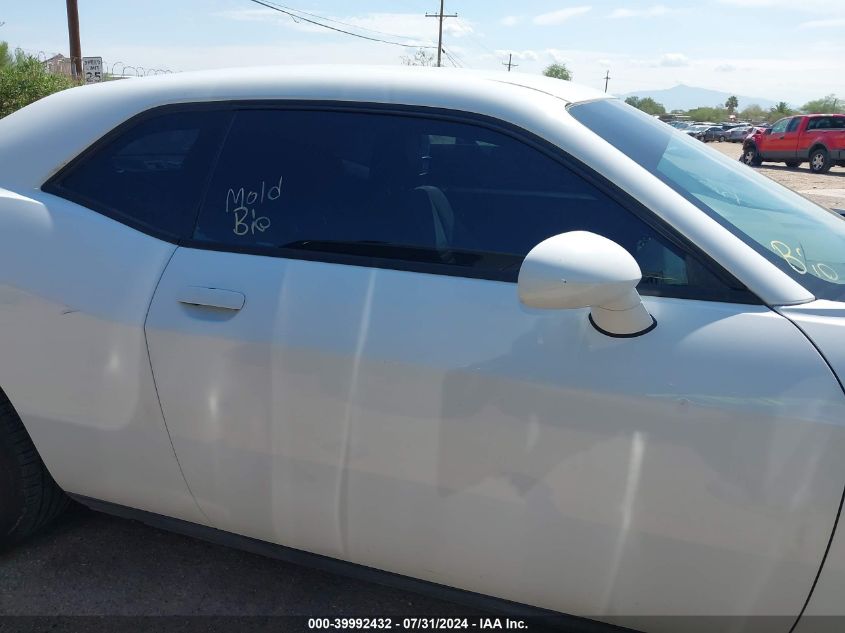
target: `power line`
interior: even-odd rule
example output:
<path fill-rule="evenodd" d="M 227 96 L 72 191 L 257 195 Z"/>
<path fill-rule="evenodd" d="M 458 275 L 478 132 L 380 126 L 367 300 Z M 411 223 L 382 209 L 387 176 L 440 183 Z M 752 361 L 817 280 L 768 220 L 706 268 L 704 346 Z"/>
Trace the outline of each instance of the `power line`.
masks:
<path fill-rule="evenodd" d="M 396 38 L 415 40 L 416 38 L 411 36 L 387 32 L 365 27 L 336 19 L 312 13 L 267 0 L 267 3 L 294 13 L 309 16 L 327 22 L 344 25 L 350 28 L 369 32 Z M 431 48 L 435 48 L 432 44 Z"/>
<path fill-rule="evenodd" d="M 454 67 L 460 68 L 464 67 L 460 60 L 456 61 L 457 54 L 451 53 L 444 47 L 443 52 Z"/>
<path fill-rule="evenodd" d="M 434 48 L 434 46 L 398 42 L 372 37 L 342 29 L 310 19 L 294 13 L 293 12 L 271 4 L 262 0 L 249 0 L 252 2 L 284 14 L 289 16 L 296 21 L 299 20 L 333 31 L 370 41 L 388 44 L 408 48 L 412 47 L 423 48 Z"/>
<path fill-rule="evenodd" d="M 441 53 L 443 49 L 442 39 L 443 40 L 443 20 L 450 17 L 457 18 L 457 14 L 444 14 L 444 0 L 440 0 L 440 11 L 436 14 L 425 13 L 426 17 L 434 17 L 438 18 L 439 26 L 438 30 L 437 61 L 437 66 L 441 67 Z"/>

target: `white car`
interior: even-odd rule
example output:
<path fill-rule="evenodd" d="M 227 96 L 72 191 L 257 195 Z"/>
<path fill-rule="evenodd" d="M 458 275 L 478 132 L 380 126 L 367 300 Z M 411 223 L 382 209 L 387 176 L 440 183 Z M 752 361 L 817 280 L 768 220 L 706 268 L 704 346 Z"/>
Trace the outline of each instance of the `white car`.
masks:
<path fill-rule="evenodd" d="M 768 632 L 801 631 L 809 615 L 845 615 L 845 534 L 835 535 L 845 480 L 845 221 L 614 98 L 564 81 L 523 75 L 345 67 L 232 70 L 165 76 L 79 87 L 48 97 L 0 121 L 0 471 L 0 523 L 5 543 L 18 541 L 60 512 L 67 496 L 90 506 L 276 555 L 333 559 L 461 590 L 557 612 L 650 631 L 751 630 L 764 615 Z M 720 616 L 683 625 L 670 616 Z"/>

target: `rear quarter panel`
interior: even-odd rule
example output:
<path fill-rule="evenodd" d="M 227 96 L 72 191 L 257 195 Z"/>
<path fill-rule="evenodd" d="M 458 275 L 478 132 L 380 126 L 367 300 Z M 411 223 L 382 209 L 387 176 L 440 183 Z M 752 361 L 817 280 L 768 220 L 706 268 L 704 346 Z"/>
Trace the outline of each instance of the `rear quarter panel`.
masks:
<path fill-rule="evenodd" d="M 63 490 L 194 521 L 201 519 L 181 475 L 163 421 L 153 380 L 142 326 L 154 288 L 175 247 L 145 235 L 73 203 L 42 192 L 32 192 L 28 197 L 0 188 L 0 385 L 16 408 L 50 472 Z"/>

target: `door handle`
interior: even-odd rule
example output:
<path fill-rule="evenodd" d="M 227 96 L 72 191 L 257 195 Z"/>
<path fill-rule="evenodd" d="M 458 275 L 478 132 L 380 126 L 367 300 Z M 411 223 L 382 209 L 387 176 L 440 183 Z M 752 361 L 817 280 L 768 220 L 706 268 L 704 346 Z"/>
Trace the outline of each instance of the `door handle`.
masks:
<path fill-rule="evenodd" d="M 209 287 L 189 286 L 181 291 L 177 298 L 180 303 L 196 306 L 223 309 L 237 311 L 241 309 L 245 303 L 245 295 L 240 292 L 229 290 Z"/>

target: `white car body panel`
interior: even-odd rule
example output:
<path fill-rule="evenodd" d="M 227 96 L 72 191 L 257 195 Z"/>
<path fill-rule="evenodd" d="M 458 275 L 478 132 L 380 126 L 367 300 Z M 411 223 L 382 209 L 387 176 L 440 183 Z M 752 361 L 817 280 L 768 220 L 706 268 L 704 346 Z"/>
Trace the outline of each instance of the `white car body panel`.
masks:
<path fill-rule="evenodd" d="M 584 310 L 544 311 L 521 308 L 513 284 L 361 267 L 179 248 L 161 280 L 146 326 L 165 416 L 190 487 L 214 527 L 378 568 L 578 615 L 797 615 L 807 595 L 832 527 L 845 479 L 845 400 L 830 370 L 796 327 L 765 307 L 644 297 L 659 327 L 636 339 L 611 339 L 591 329 Z M 240 313 L 180 304 L 181 291 L 194 285 L 236 290 L 247 297 Z"/>
<path fill-rule="evenodd" d="M 203 520 L 184 481 L 167 434 L 153 380 L 143 328 L 150 297 L 175 247 L 67 201 L 35 191 L 31 199 L 0 189 L 0 351 L 0 385 L 15 406 L 49 470 L 64 490 L 193 521 Z"/>
<path fill-rule="evenodd" d="M 794 322 L 809 336 L 822 352 L 839 377 L 841 382 L 845 382 L 845 303 L 829 301 L 817 301 L 805 305 L 780 309 L 781 313 Z M 817 584 L 805 612 L 806 616 L 845 616 L 845 599 L 842 592 L 845 587 L 845 527 L 840 517 L 839 523 Z M 841 622 L 833 622 L 823 618 L 817 621 L 811 619 L 802 621 L 795 633 L 815 633 L 819 631 L 834 631 Z"/>
<path fill-rule="evenodd" d="M 836 520 L 845 483 L 845 398 L 833 370 L 845 378 L 841 303 L 814 301 L 811 293 L 636 163 L 574 120 L 564 106 L 606 95 L 556 80 L 415 69 L 351 69 L 347 67 L 219 71 L 98 84 L 58 93 L 0 121 L 0 385 L 15 406 L 54 478 L 69 492 L 415 577 L 569 613 L 607 620 L 620 615 L 780 615 L 785 633 L 807 599 Z M 325 100 L 452 108 L 508 121 L 557 145 L 619 186 L 707 253 L 762 300 L 763 306 L 643 297 L 658 327 L 641 338 L 610 339 L 591 328 L 586 310 L 542 311 L 523 308 L 511 283 L 177 247 L 39 189 L 45 181 L 104 134 L 143 111 L 165 104 L 242 99 Z M 845 614 L 836 597 L 845 575 L 841 529 L 807 612 Z M 190 305 L 208 295 L 209 288 L 224 310 Z"/>

